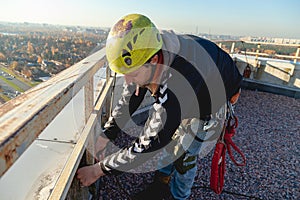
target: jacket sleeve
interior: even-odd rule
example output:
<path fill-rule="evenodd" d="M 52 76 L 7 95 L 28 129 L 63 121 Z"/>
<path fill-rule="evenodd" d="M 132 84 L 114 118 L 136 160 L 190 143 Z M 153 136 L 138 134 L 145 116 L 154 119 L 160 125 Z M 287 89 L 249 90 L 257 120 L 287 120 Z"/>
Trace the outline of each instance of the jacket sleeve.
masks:
<path fill-rule="evenodd" d="M 133 93 L 135 93 L 136 86 L 134 85 L 127 85 L 125 82 L 123 86 L 124 86 L 123 91 L 121 97 L 113 111 L 111 116 L 104 126 L 104 133 L 108 138 L 112 140 L 116 139 L 121 130 L 123 129 L 126 124 L 130 119 L 132 114 L 136 111 L 139 106 L 144 98 L 145 94 L 146 94 L 147 90 L 146 88 L 139 88 L 139 95 L 137 96 Z"/>
<path fill-rule="evenodd" d="M 156 101 L 150 111 L 150 114 L 142 132 L 138 138 L 133 142 L 131 146 L 121 149 L 115 153 L 108 156 L 100 163 L 103 171 L 107 174 L 125 172 L 131 170 L 147 161 L 157 154 L 162 147 L 166 146 L 171 140 L 172 142 L 172 137 L 179 125 L 181 120 L 180 110 L 180 106 L 178 101 L 174 94 L 167 88 L 167 84 L 159 88 L 159 94 Z"/>
<path fill-rule="evenodd" d="M 220 65 L 219 68 L 221 72 L 224 84 L 226 91 L 227 100 L 231 100 L 229 99 L 238 92 L 241 87 L 242 77 L 236 65 L 230 55 L 220 49 L 219 61 Z"/>

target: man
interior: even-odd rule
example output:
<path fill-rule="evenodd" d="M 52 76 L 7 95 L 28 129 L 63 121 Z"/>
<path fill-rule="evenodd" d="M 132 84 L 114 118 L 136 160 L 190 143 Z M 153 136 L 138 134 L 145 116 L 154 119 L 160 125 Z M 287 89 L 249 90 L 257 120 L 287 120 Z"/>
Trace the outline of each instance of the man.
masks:
<path fill-rule="evenodd" d="M 106 47 L 106 53 L 110 68 L 117 73 L 124 74 L 125 82 L 122 97 L 105 126 L 104 136 L 100 136 L 97 142 L 99 150 L 103 150 L 108 142 L 115 139 L 142 101 L 147 91 L 151 92 L 155 102 L 150 110 L 148 119 L 141 134 L 129 147 L 121 149 L 117 152 L 104 158 L 97 164 L 79 169 L 77 173 L 77 177 L 83 185 L 88 186 L 104 175 L 126 172 L 146 162 L 157 154 L 161 155 L 157 165 L 154 181 L 146 190 L 134 195 L 132 199 L 163 199 L 169 194 L 175 199 L 187 199 L 190 195 L 197 169 L 197 155 L 205 156 L 213 147 L 220 135 L 225 116 L 226 102 L 235 103 L 240 93 L 240 85 L 242 78 L 231 57 L 212 42 L 192 35 L 177 35 L 171 31 L 159 31 L 148 17 L 138 14 L 131 14 L 124 17 L 114 25 L 109 34 Z"/>

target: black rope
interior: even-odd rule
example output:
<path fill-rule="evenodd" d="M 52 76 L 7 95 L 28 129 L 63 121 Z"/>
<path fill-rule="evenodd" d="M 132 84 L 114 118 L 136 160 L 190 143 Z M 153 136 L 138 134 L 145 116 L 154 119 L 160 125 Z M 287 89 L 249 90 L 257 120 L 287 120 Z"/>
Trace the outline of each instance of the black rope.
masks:
<path fill-rule="evenodd" d="M 244 47 L 244 41 L 241 41 L 242 45 L 243 45 L 245 57 L 247 64 L 249 64 L 247 57 L 245 45 Z"/>
<path fill-rule="evenodd" d="M 113 108 L 114 94 L 115 90 L 116 78 L 116 73 L 114 73 L 113 80 L 112 88 L 111 93 L 110 106 L 109 110 L 110 108 L 109 113 L 109 117 L 112 117 L 112 113 L 113 109 L 112 106 Z"/>

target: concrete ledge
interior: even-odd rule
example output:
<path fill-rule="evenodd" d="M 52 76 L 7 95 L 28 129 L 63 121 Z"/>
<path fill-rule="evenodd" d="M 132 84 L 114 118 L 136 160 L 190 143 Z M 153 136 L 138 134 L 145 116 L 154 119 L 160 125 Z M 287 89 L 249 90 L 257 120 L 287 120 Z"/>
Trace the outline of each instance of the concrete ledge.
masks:
<path fill-rule="evenodd" d="M 273 84 L 256 80 L 244 78 L 242 84 L 242 88 L 253 90 L 257 90 L 271 93 L 276 94 L 278 94 L 290 97 L 297 99 L 300 99 L 300 89 L 291 87 Z"/>

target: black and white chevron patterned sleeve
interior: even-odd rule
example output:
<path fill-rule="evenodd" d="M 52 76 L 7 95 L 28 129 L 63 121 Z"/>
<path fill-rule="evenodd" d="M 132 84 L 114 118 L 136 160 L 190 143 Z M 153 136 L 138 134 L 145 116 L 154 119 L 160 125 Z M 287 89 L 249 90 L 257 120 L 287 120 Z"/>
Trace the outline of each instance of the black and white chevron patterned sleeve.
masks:
<path fill-rule="evenodd" d="M 108 138 L 112 140 L 116 139 L 116 138 L 120 132 L 120 131 L 126 124 L 129 120 L 131 116 L 136 110 L 141 103 L 148 89 L 144 88 L 139 88 L 139 95 L 137 96 L 133 93 L 135 93 L 136 86 L 134 85 L 127 85 L 125 82 L 122 94 L 120 99 L 117 104 L 112 113 L 112 115 L 106 123 L 104 127 L 104 133 Z"/>
<path fill-rule="evenodd" d="M 156 101 L 150 111 L 149 117 L 140 136 L 135 140 L 131 146 L 124 148 L 113 154 L 107 157 L 103 160 L 101 164 L 102 168 L 105 173 L 117 173 L 126 171 L 133 169 L 138 166 L 142 164 L 149 159 L 159 152 L 158 150 L 162 148 L 170 142 L 173 134 L 179 126 L 181 118 L 180 113 L 180 106 L 178 101 L 174 94 L 167 88 L 167 84 L 159 88 L 159 94 Z"/>

